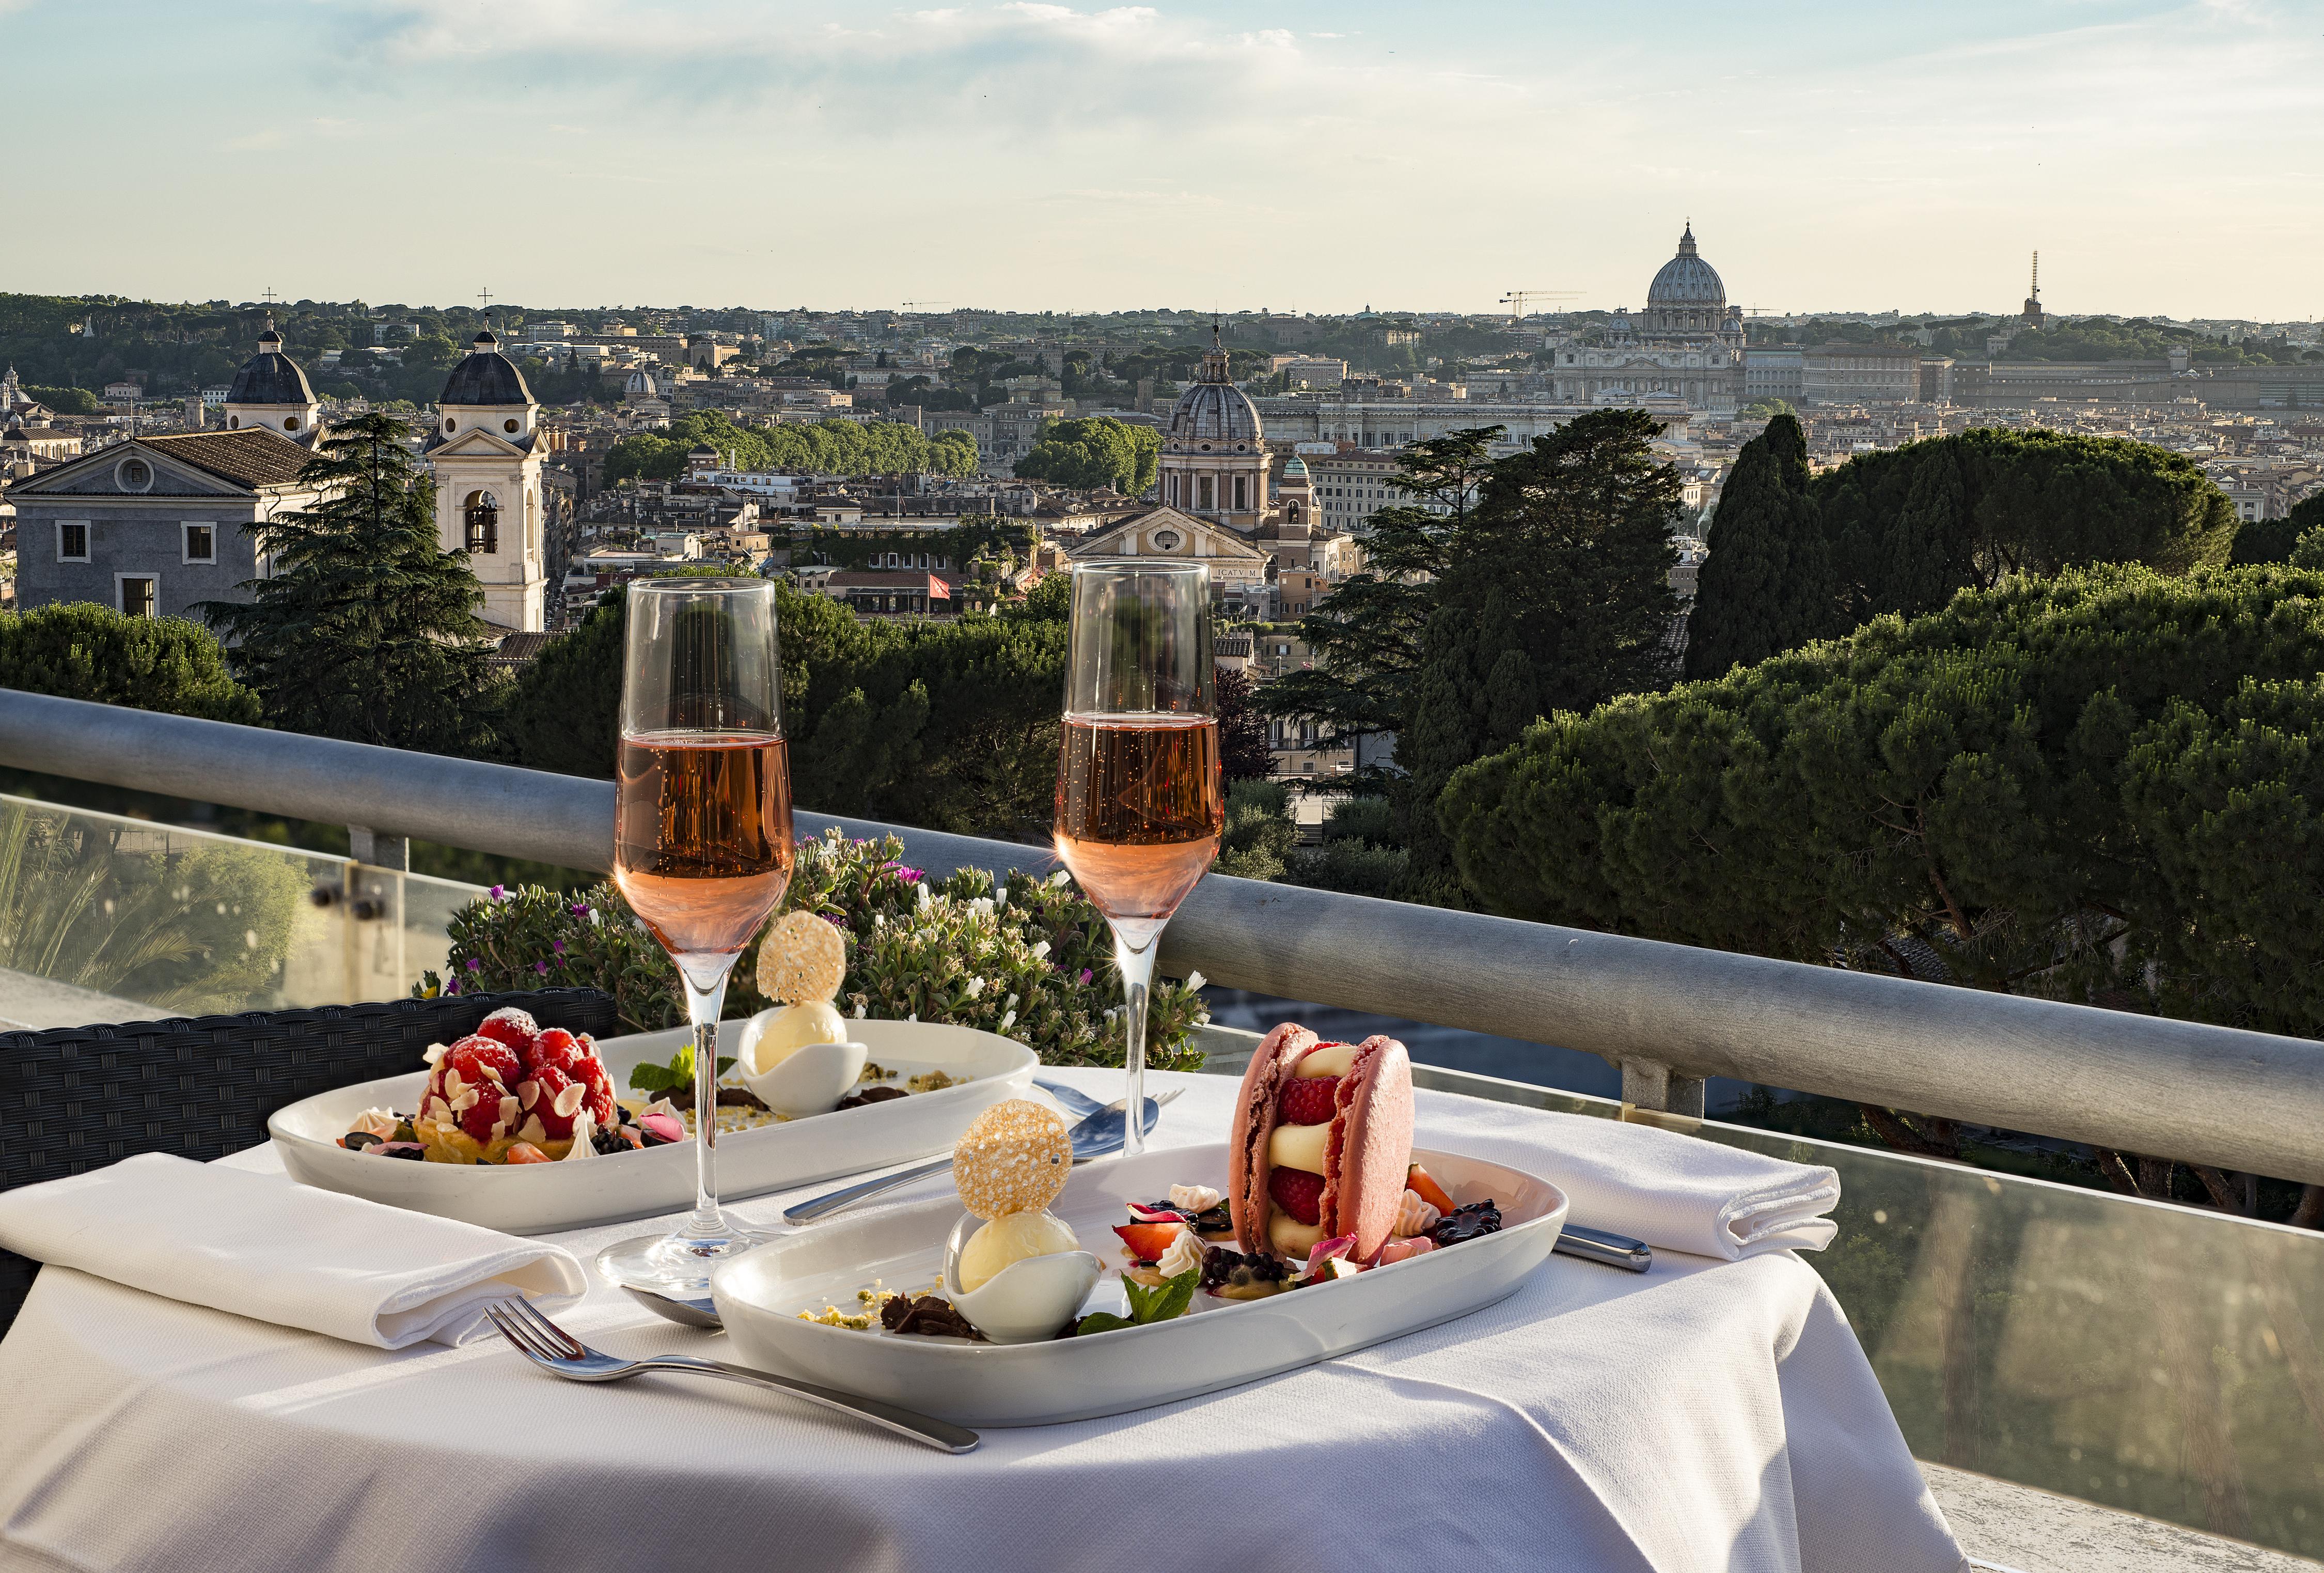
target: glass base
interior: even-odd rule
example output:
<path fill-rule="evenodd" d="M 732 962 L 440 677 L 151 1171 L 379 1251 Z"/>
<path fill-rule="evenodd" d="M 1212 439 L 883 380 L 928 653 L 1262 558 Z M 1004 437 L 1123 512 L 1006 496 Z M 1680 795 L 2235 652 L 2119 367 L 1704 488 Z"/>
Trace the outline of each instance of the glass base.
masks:
<path fill-rule="evenodd" d="M 637 1236 L 611 1245 L 599 1253 L 595 1262 L 599 1274 L 609 1282 L 696 1300 L 709 1295 L 709 1276 L 718 1264 L 776 1236 L 743 1227 L 730 1218 L 720 1235 L 698 1239 L 678 1234 Z"/>

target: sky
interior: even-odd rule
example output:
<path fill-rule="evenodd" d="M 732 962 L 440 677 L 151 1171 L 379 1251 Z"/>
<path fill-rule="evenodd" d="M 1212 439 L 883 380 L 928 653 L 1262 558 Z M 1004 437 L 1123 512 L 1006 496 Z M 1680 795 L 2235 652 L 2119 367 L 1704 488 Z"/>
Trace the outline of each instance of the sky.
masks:
<path fill-rule="evenodd" d="M 1688 219 L 1735 304 L 1774 310 L 2015 310 L 2035 249 L 2050 310 L 2305 320 L 2324 308 L 2324 0 L 1949 0 L 1945 3 L 1665 0 L 1660 5 L 1266 0 L 1132 6 L 970 3 L 933 11 L 755 0 L 0 0 L 0 100 L 14 128 L 0 226 L 0 291 L 177 299 L 284 297 L 450 305 L 491 291 L 514 304 L 890 308 L 911 302 L 1022 310 L 1490 310 L 1511 289 L 1573 291 L 1561 305 L 1635 308 Z"/>

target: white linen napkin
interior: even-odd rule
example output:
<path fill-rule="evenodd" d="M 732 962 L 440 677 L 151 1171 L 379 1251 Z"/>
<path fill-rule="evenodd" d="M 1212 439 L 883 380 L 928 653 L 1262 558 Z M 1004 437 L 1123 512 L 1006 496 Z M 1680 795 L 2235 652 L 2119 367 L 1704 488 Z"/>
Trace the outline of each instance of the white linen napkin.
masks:
<path fill-rule="evenodd" d="M 576 1302 L 588 1286 L 580 1263 L 564 1248 L 235 1168 L 149 1152 L 87 1173 L 0 1192 L 0 1245 L 46 1263 L 65 1266 L 169 1298 L 391 1350 L 428 1340 L 455 1346 L 493 1331 L 484 1308 L 522 1293 L 551 1310 Z"/>
<path fill-rule="evenodd" d="M 1442 1144 L 1541 1174 L 1570 1197 L 1569 1222 L 1634 1236 L 1659 1249 L 1736 1260 L 1784 1249 L 1820 1250 L 1833 1240 L 1838 1226 L 1828 1216 L 1841 1194 L 1838 1173 L 1831 1167 L 1804 1165 L 1642 1124 L 1463 1099 L 1458 1135 Z M 1433 1146 L 1426 1131 L 1434 1095 L 1423 1090 L 1418 1098 L 1418 1145 Z"/>

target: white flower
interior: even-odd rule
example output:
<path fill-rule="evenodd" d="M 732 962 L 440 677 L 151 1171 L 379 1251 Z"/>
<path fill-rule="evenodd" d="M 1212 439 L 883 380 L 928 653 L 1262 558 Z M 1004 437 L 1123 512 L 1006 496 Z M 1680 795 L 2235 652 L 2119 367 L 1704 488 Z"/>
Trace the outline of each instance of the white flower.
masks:
<path fill-rule="evenodd" d="M 981 996 L 985 987 L 985 980 L 980 977 L 971 977 L 964 987 L 964 995 L 967 999 L 973 1000 Z"/>
<path fill-rule="evenodd" d="M 884 914 L 874 913 L 874 928 L 884 928 Z"/>
<path fill-rule="evenodd" d="M 857 1003 L 853 1011 L 853 1020 L 865 1020 L 867 1013 L 867 1005 L 862 1003 Z"/>
<path fill-rule="evenodd" d="M 1013 1013 L 1014 1010 L 1019 1003 L 1019 995 L 1012 991 L 1007 997 L 1004 1003 L 1004 1009 Z"/>
<path fill-rule="evenodd" d="M 1031 954 L 1036 960 L 1045 959 L 1049 955 L 1051 948 L 1049 942 L 1045 939 L 1036 943 L 1031 948 Z"/>
<path fill-rule="evenodd" d="M 917 1011 L 910 1013 L 908 1016 L 908 1021 L 916 1023 L 918 1021 Z"/>
<path fill-rule="evenodd" d="M 1005 910 L 1008 902 L 1009 893 L 1007 888 L 1004 886 L 997 888 L 992 902 L 994 911 Z"/>
<path fill-rule="evenodd" d="M 928 885 L 923 882 L 916 885 L 918 907 L 925 911 L 931 903 L 932 899 Z"/>
<path fill-rule="evenodd" d="M 998 1025 L 998 1030 L 1005 1033 L 1017 1019 L 1017 1012 L 1013 1009 L 1010 1009 L 1003 1016 Z"/>
<path fill-rule="evenodd" d="M 603 921 L 602 913 L 593 906 L 587 910 L 588 921 L 593 928 L 602 927 Z"/>
<path fill-rule="evenodd" d="M 1062 887 L 1068 884 L 1071 878 L 1070 870 L 1061 869 L 1047 882 L 1053 887 Z"/>
<path fill-rule="evenodd" d="M 1189 974 L 1185 981 L 1185 987 L 1191 992 L 1197 992 L 1206 985 L 1207 980 L 1200 971 L 1196 970 Z"/>

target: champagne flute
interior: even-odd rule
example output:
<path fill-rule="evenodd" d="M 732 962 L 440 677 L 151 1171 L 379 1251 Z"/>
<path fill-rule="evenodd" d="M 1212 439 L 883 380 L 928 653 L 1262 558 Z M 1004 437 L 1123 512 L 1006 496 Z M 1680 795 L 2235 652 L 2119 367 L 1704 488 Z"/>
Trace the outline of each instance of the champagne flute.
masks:
<path fill-rule="evenodd" d="M 1224 816 L 1222 758 L 1217 733 L 1209 573 L 1205 565 L 1150 560 L 1094 560 L 1073 566 L 1066 692 L 1054 828 L 1056 852 L 1109 923 L 1127 1007 L 1125 1156 L 1143 1152 L 1144 1062 L 1148 997 L 1159 934 L 1219 852 Z"/>
<path fill-rule="evenodd" d="M 794 860 L 788 751 L 779 719 L 779 667 L 773 584 L 764 579 L 673 578 L 637 580 L 629 591 L 618 760 L 614 880 L 629 904 L 678 967 L 694 1037 L 694 1092 L 697 1197 L 695 1210 L 674 1234 L 622 1241 L 600 1253 L 599 1268 L 608 1277 L 689 1297 L 705 1295 L 715 1264 L 769 1237 L 723 1215 L 717 1198 L 717 1029 L 728 978 L 743 948 L 783 897 Z"/>

